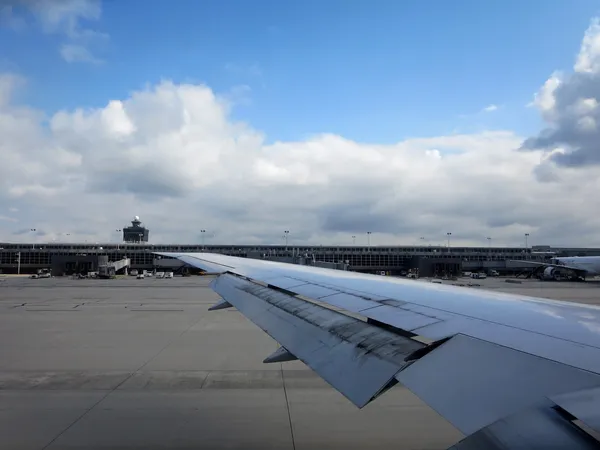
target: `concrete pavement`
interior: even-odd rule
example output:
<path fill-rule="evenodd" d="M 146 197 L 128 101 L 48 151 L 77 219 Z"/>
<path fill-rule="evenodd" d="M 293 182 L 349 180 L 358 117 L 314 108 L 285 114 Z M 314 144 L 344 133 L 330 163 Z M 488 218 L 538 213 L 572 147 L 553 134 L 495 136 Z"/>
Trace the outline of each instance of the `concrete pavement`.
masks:
<path fill-rule="evenodd" d="M 406 389 L 398 386 L 360 411 L 300 362 L 266 365 L 261 362 L 278 345 L 235 310 L 206 311 L 218 297 L 208 287 L 209 278 L 187 278 L 133 280 L 7 279 L 0 288 L 0 448 L 13 449 L 260 449 L 444 449 L 461 438 L 461 434 Z"/>

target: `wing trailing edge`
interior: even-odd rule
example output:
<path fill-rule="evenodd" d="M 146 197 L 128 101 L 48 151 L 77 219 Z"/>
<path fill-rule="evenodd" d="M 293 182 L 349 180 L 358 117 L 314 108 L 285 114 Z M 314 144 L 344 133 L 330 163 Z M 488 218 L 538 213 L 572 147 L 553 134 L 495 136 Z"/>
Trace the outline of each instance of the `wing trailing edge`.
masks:
<path fill-rule="evenodd" d="M 284 349 L 268 358 L 291 358 L 290 354 L 301 360 L 360 409 L 396 382 L 395 375 L 409 364 L 405 359 L 425 345 L 360 320 L 288 294 L 229 274 L 224 274 L 212 281 L 211 287 L 229 303 L 235 307 L 250 320 L 282 345 Z"/>

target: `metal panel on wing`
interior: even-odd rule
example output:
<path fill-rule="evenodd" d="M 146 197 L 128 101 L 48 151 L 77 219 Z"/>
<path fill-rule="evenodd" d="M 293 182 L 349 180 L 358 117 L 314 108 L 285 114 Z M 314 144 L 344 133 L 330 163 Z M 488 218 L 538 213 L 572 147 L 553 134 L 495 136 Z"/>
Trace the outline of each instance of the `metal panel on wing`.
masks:
<path fill-rule="evenodd" d="M 533 406 L 501 419 L 467 437 L 447 450 L 552 450 L 598 450 L 598 441 L 584 434 L 568 420 L 553 408 L 553 403 L 546 399 Z"/>
<path fill-rule="evenodd" d="M 319 299 L 326 303 L 349 311 L 358 313 L 364 310 L 378 306 L 380 305 L 373 301 L 367 300 L 345 293 L 341 293 L 333 295 Z"/>
<path fill-rule="evenodd" d="M 392 324 L 396 327 L 409 331 L 439 322 L 439 319 L 399 308 L 383 305 L 363 311 L 363 314 L 369 318 L 374 319 L 387 324 Z"/>
<path fill-rule="evenodd" d="M 594 388 L 553 396 L 551 398 L 556 404 L 600 434 L 600 388 Z"/>
<path fill-rule="evenodd" d="M 292 291 L 300 295 L 315 299 L 319 299 L 325 297 L 331 296 L 339 293 L 340 292 L 332 289 L 317 285 L 311 284 L 303 284 L 305 285 L 295 287 L 290 289 Z"/>
<path fill-rule="evenodd" d="M 267 277 L 257 281 L 261 281 L 267 284 L 275 286 L 282 289 L 287 289 L 307 284 L 307 281 L 297 280 L 292 278 L 279 276 L 277 277 Z"/>
<path fill-rule="evenodd" d="M 406 365 L 404 358 L 424 346 L 420 343 L 323 307 L 231 275 L 223 275 L 212 282 L 212 288 L 253 322 L 311 368 L 358 407 L 364 406 L 380 392 L 395 382 L 394 375 Z"/>
<path fill-rule="evenodd" d="M 470 434 L 547 396 L 600 385 L 600 376 L 595 374 L 467 336 L 458 334 L 399 373 L 396 378 L 466 435 Z"/>

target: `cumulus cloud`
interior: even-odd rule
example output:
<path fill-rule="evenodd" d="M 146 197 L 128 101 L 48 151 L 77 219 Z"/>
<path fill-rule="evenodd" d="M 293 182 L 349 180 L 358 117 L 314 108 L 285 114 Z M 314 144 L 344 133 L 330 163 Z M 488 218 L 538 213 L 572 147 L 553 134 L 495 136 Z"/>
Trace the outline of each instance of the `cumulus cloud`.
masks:
<path fill-rule="evenodd" d="M 481 111 L 486 112 L 492 112 L 498 110 L 499 107 L 498 106 L 494 104 L 491 104 L 487 106 Z"/>
<path fill-rule="evenodd" d="M 21 28 L 25 25 L 24 14 L 28 13 L 32 14 L 45 32 L 63 34 L 69 41 L 62 45 L 59 52 L 67 62 L 80 62 L 97 63 L 101 60 L 95 58 L 88 47 L 95 45 L 108 38 L 107 34 L 85 27 L 81 23 L 99 20 L 102 12 L 100 0 L 3 0 L 0 10 L 0 18 L 14 28 Z"/>
<path fill-rule="evenodd" d="M 600 109 L 598 105 L 600 98 L 600 20 L 594 19 L 586 32 L 572 72 L 568 74 L 554 73 L 544 84 L 535 96 L 533 103 L 540 111 L 548 126 L 536 136 L 525 140 L 522 146 L 524 150 L 539 149 L 552 153 L 547 164 L 555 164 L 568 167 L 581 167 L 600 164 Z"/>
<path fill-rule="evenodd" d="M 449 230 L 454 244 L 487 244 L 487 235 L 498 245 L 522 245 L 524 232 L 531 233 L 530 243 L 600 244 L 597 232 L 600 220 L 588 212 L 600 207 L 598 170 L 588 167 L 586 177 L 570 169 L 553 168 L 542 183 L 533 171 L 544 157 L 544 151 L 516 151 L 522 139 L 509 131 L 409 139 L 390 145 L 359 143 L 334 134 L 322 134 L 303 141 L 266 143 L 265 135 L 248 124 L 231 120 L 232 102 L 227 93 L 220 96 L 204 85 L 180 84 L 164 81 L 121 99 L 113 99 L 101 108 L 58 111 L 50 117 L 10 100 L 15 83 L 3 83 L 5 103 L 0 103 L 0 211 L 18 208 L 18 222 L 0 221 L 0 240 L 33 239 L 40 241 L 60 239 L 98 241 L 117 240 L 117 230 L 138 213 L 151 230 L 152 243 L 201 242 L 200 229 L 208 230 L 207 243 L 280 243 L 283 230 L 290 230 L 290 244 L 352 244 L 352 235 L 357 235 L 357 244 L 366 243 L 366 231 L 372 231 L 371 244 L 417 244 L 423 235 L 430 244 L 443 244 Z M 40 236 L 14 234 L 29 227 L 45 231 Z M 592 108 L 591 102 L 578 107 Z"/>
<path fill-rule="evenodd" d="M 600 72 L 600 20 L 595 18 L 586 32 L 582 44 L 578 57 L 574 68 L 576 72 L 589 73 L 596 73 Z"/>

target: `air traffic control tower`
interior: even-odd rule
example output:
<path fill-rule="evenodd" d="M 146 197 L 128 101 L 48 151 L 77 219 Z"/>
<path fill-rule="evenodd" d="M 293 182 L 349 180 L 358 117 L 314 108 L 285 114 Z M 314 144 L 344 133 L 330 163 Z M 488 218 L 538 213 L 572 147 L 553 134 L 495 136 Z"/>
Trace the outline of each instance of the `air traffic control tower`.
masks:
<path fill-rule="evenodd" d="M 123 228 L 123 242 L 137 243 L 148 242 L 149 238 L 149 231 L 142 223 L 139 218 L 139 216 L 135 216 L 131 226 Z"/>

